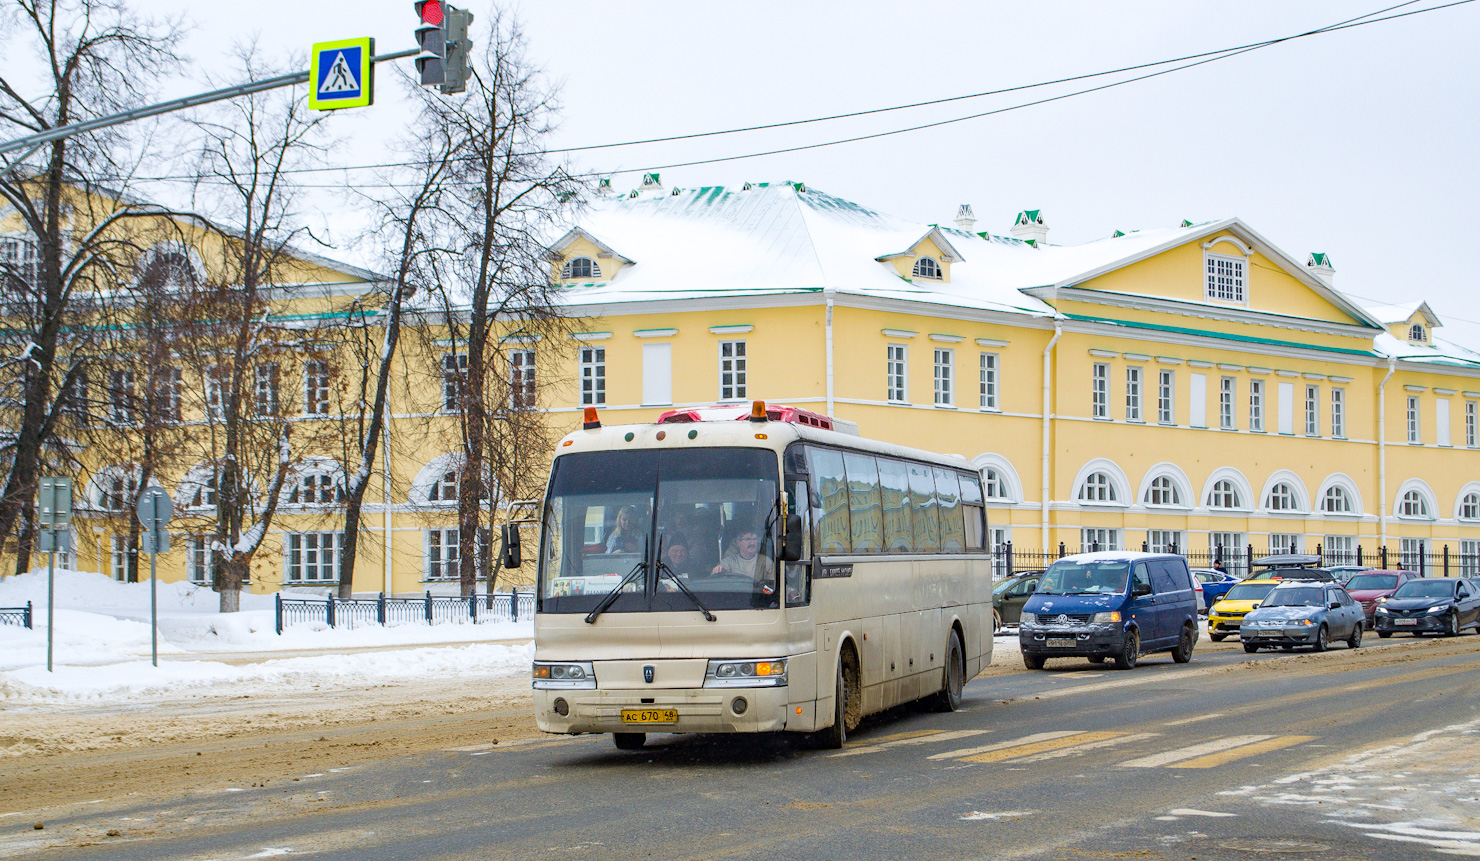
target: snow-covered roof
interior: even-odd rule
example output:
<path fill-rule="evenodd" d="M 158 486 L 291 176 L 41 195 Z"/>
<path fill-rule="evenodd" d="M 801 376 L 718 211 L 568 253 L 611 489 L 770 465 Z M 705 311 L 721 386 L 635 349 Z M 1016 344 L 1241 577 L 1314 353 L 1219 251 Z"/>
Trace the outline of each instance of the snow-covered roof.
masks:
<path fill-rule="evenodd" d="M 1442 365 L 1472 367 L 1480 368 L 1480 353 L 1449 341 L 1435 337 L 1427 344 L 1414 343 L 1397 338 L 1385 332 L 1375 336 L 1374 350 L 1381 355 L 1393 357 L 1405 361 Z"/>
<path fill-rule="evenodd" d="M 1385 324 L 1405 323 L 1416 313 L 1421 313 L 1429 327 L 1434 327 L 1443 325 L 1425 301 L 1420 300 L 1411 302 L 1374 306 L 1369 306 L 1365 309 L 1375 318 Z"/>

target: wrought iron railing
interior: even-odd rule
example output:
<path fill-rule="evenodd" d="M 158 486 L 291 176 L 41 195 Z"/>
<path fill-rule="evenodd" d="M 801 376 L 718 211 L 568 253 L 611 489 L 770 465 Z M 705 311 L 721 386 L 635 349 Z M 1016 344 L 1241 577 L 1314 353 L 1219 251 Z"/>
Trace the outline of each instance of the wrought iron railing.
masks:
<path fill-rule="evenodd" d="M 482 622 L 516 621 L 531 618 L 535 607 L 535 593 L 491 593 L 468 596 L 433 596 L 429 591 L 420 597 L 387 597 L 382 593 L 375 598 L 339 599 L 331 595 L 324 598 L 287 598 L 277 595 L 275 602 L 276 631 L 280 635 L 285 628 L 301 624 L 324 624 L 331 628 L 349 628 L 406 624 L 476 624 Z"/>
<path fill-rule="evenodd" d="M 0 624 L 23 626 L 28 629 L 33 629 L 33 611 L 32 602 L 28 601 L 24 607 L 0 608 Z"/>
<path fill-rule="evenodd" d="M 1312 555 L 1319 557 L 1323 566 L 1358 566 L 1381 570 L 1410 570 L 1425 576 L 1480 576 L 1480 554 L 1455 552 L 1446 544 L 1437 549 L 1403 550 L 1380 546 L 1373 550 L 1359 545 L 1353 550 L 1326 550 L 1318 543 Z M 1259 551 L 1251 543 L 1240 547 L 1209 546 L 1206 550 L 1190 550 L 1173 546 L 1155 549 L 1184 556 L 1192 568 L 1222 569 L 1236 576 L 1247 576 L 1252 570 L 1254 560 L 1268 556 L 1298 553 L 1297 547 L 1267 547 Z M 1096 544 L 1072 548 L 1061 542 L 1055 549 L 1047 550 L 1016 548 L 1011 541 L 993 547 L 993 572 L 997 580 L 1027 571 L 1044 569 L 1055 560 L 1069 554 L 1112 549 Z M 1150 551 L 1150 545 L 1143 541 L 1139 550 Z"/>

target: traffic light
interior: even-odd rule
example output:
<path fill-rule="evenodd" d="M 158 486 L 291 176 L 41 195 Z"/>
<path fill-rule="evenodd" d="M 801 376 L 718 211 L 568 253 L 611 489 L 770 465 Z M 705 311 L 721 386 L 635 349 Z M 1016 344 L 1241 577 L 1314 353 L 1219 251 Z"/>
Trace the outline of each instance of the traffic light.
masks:
<path fill-rule="evenodd" d="M 445 61 L 447 49 L 446 17 L 442 0 L 416 0 L 413 5 L 420 21 L 415 32 L 419 52 L 415 59 L 420 85 L 443 85 L 446 81 Z"/>
<path fill-rule="evenodd" d="M 463 93 L 469 72 L 469 59 L 471 43 L 468 37 L 468 29 L 473 17 L 467 10 L 459 9 L 439 0 L 416 0 L 413 5 L 420 21 L 415 31 L 419 52 L 415 60 L 420 84 L 425 85 L 437 85 L 443 94 Z"/>

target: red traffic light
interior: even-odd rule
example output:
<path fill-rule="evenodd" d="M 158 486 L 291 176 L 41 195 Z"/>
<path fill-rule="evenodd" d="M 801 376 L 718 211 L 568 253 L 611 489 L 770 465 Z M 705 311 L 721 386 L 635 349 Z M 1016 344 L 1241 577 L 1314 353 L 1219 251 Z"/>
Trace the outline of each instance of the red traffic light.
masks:
<path fill-rule="evenodd" d="M 418 5 L 418 12 L 423 23 L 435 26 L 441 26 L 445 17 L 441 0 L 426 0 Z"/>

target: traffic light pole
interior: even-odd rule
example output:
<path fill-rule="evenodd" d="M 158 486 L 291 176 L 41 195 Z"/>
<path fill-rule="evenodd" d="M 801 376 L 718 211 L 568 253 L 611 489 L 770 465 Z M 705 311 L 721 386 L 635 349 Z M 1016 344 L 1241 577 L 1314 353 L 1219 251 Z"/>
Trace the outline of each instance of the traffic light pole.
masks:
<path fill-rule="evenodd" d="M 25 156 L 10 165 L 0 176 L 7 173 L 42 145 L 61 139 L 150 117 L 250 94 L 308 82 L 311 74 L 307 70 L 251 82 L 129 110 L 83 122 L 66 125 L 0 143 L 0 155 L 29 149 Z M 375 63 L 412 57 L 419 53 L 419 48 L 373 56 L 370 62 Z"/>

